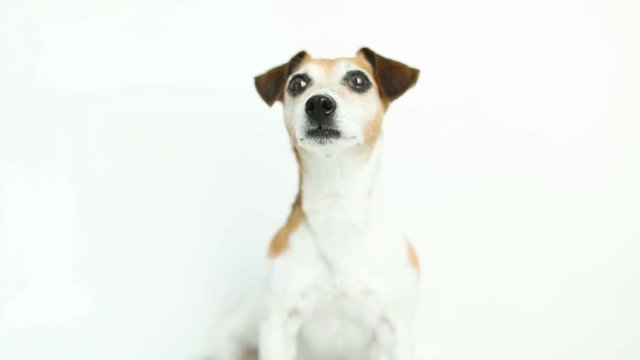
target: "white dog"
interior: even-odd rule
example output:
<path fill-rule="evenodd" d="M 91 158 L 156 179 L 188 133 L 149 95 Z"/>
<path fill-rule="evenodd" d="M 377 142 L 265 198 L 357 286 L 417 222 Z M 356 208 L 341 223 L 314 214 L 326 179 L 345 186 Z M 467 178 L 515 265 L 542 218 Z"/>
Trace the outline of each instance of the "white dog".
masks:
<path fill-rule="evenodd" d="M 261 97 L 269 105 L 282 100 L 285 124 L 299 164 L 300 189 L 288 219 L 272 240 L 268 250 L 272 266 L 267 283 L 224 326 L 216 348 L 216 360 L 325 360 L 407 360 L 412 359 L 411 325 L 416 308 L 419 265 L 415 250 L 401 231 L 390 224 L 382 206 L 379 167 L 381 156 L 381 130 L 383 117 L 389 105 L 416 83 L 420 71 L 384 57 L 364 47 L 352 58 L 316 59 L 301 51 L 289 61 L 255 78 L 255 85 Z"/>

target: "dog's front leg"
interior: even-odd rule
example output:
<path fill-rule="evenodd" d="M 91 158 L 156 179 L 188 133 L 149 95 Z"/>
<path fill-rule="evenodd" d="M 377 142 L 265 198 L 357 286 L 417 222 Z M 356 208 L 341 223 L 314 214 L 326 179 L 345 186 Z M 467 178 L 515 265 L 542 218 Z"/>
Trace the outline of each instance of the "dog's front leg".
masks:
<path fill-rule="evenodd" d="M 296 349 L 298 333 L 300 329 L 302 322 L 301 316 L 296 311 L 280 310 L 273 310 L 262 323 L 260 329 L 259 350 L 260 360 L 296 360 Z"/>

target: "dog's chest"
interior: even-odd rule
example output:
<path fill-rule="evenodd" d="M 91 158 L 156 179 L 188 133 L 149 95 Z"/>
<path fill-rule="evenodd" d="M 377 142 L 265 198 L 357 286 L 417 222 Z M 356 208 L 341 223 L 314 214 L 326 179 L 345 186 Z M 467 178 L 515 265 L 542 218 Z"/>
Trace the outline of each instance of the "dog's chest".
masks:
<path fill-rule="evenodd" d="M 384 261 L 384 247 L 379 246 L 382 242 L 377 238 L 384 233 L 381 224 L 371 225 L 370 214 L 353 207 L 333 206 L 331 213 L 325 213 L 308 221 L 308 231 L 302 231 L 300 235 L 314 245 L 309 251 L 310 256 L 304 262 L 311 276 L 301 278 L 302 302 L 306 315 L 301 329 L 299 341 L 300 359 L 310 360 L 321 359 L 346 359 L 353 360 L 369 358 L 375 325 L 385 311 L 383 304 L 393 297 L 397 291 L 394 273 L 397 264 L 390 253 L 386 263 Z"/>
<path fill-rule="evenodd" d="M 315 246 L 317 254 L 332 275 L 340 282 L 355 277 L 367 277 L 373 275 L 367 273 L 374 269 L 385 253 L 385 242 L 380 240 L 387 232 L 374 202 L 369 198 L 360 198 L 334 199 L 329 197 L 319 201 L 309 202 L 303 206 L 306 213 L 310 239 Z"/>
<path fill-rule="evenodd" d="M 346 359 L 353 360 L 369 358 L 373 329 L 386 310 L 384 305 L 400 292 L 404 282 L 399 280 L 408 273 L 403 272 L 402 256 L 403 242 L 400 234 L 394 232 L 383 220 L 375 198 L 363 196 L 333 198 L 325 195 L 322 199 L 305 199 L 302 204 L 305 215 L 305 222 L 292 236 L 292 247 L 279 264 L 277 274 L 283 281 L 288 304 L 304 315 L 299 341 L 300 359 Z"/>
<path fill-rule="evenodd" d="M 370 301 L 383 293 L 385 288 L 366 254 L 356 252 L 355 249 L 342 251 L 332 248 L 334 252 L 330 257 L 323 254 L 318 254 L 318 261 L 310 264 L 315 276 L 307 278 L 299 300 L 305 314 L 298 341 L 299 356 L 297 360 L 343 359 L 348 360 L 369 359 L 370 347 L 372 340 L 374 324 L 380 313 L 380 309 L 372 308 Z"/>
<path fill-rule="evenodd" d="M 368 197 L 334 199 L 328 197 L 319 201 L 308 201 L 303 206 L 306 216 L 306 224 L 296 235 L 301 251 L 290 254 L 294 259 L 296 270 L 306 269 L 299 278 L 289 280 L 299 281 L 318 306 L 324 303 L 335 304 L 336 299 L 354 301 L 364 292 L 386 297 L 387 293 L 392 293 L 398 278 L 398 270 L 406 267 L 401 265 L 403 244 L 400 236 L 386 226 L 374 201 Z M 346 299 L 355 293 L 355 299 Z"/>

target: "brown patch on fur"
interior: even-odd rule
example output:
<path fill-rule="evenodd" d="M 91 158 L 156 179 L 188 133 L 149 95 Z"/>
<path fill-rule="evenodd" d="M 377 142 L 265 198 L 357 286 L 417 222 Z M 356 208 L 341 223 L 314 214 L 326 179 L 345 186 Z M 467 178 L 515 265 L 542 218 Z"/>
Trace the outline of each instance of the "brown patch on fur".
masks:
<path fill-rule="evenodd" d="M 376 143 L 379 138 L 382 131 L 382 127 L 383 119 L 385 112 L 381 109 L 377 114 L 374 119 L 373 119 L 368 123 L 364 133 L 364 144 L 369 147 L 371 147 Z"/>
<path fill-rule="evenodd" d="M 305 215 L 302 209 L 301 187 L 303 182 L 303 163 L 300 157 L 299 149 L 294 145 L 293 149 L 298 165 L 298 174 L 299 178 L 298 187 L 298 194 L 294 203 L 292 209 L 286 222 L 279 230 L 273 238 L 268 249 L 268 258 L 274 258 L 285 252 L 289 245 L 289 239 L 292 234 L 305 219 Z"/>
<path fill-rule="evenodd" d="M 403 94 L 417 82 L 419 75 L 419 70 L 408 66 L 400 62 L 384 57 L 365 47 L 359 50 L 358 54 L 368 62 L 373 70 L 373 74 L 377 83 L 380 96 L 387 105 L 391 102 L 398 98 Z"/>
<path fill-rule="evenodd" d="M 407 237 L 406 241 L 407 247 L 407 252 L 409 260 L 409 262 L 411 266 L 418 274 L 419 276 L 420 272 L 420 263 L 418 255 L 416 250 Z"/>
<path fill-rule="evenodd" d="M 362 54 L 358 53 L 355 57 L 349 59 L 354 63 L 354 64 L 363 70 L 367 73 L 372 77 L 374 77 L 374 70 L 371 65 Z"/>
<path fill-rule="evenodd" d="M 305 216 L 301 204 L 301 196 L 299 193 L 292 207 L 292 210 L 286 222 L 275 235 L 270 244 L 268 250 L 268 258 L 275 258 L 284 252 L 288 247 L 291 234 L 295 231 L 305 218 Z"/>
<path fill-rule="evenodd" d="M 345 57 L 332 59 L 318 58 L 314 58 L 306 57 L 300 64 L 309 62 L 323 69 L 326 73 L 330 73 L 336 66 L 345 61 L 352 63 L 366 72 L 373 78 L 375 74 L 373 69 L 371 65 L 367 60 L 362 54 L 358 54 L 354 57 Z"/>
<path fill-rule="evenodd" d="M 284 91 L 288 77 L 302 64 L 310 57 L 305 51 L 301 51 L 295 55 L 286 63 L 271 69 L 263 74 L 256 76 L 254 80 L 256 89 L 263 100 L 271 107 L 276 101 L 283 99 Z"/>
<path fill-rule="evenodd" d="M 380 136 L 382 128 L 383 119 L 389 103 L 381 98 L 382 108 L 379 110 L 374 119 L 371 120 L 365 130 L 365 146 L 370 147 L 376 143 Z M 374 87 L 379 88 L 373 67 L 363 54 L 359 52 L 355 57 L 350 59 L 355 65 L 365 71 L 371 78 Z M 378 92 L 380 94 L 379 89 Z"/>
<path fill-rule="evenodd" d="M 324 69 L 324 71 L 329 72 L 342 58 L 331 59 L 319 58 L 315 58 L 310 60 L 310 62 Z"/>

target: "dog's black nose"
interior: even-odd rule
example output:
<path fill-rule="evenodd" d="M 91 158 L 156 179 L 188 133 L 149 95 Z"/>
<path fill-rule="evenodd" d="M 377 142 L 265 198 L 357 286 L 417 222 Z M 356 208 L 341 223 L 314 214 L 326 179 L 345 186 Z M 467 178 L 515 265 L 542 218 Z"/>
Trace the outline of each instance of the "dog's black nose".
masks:
<path fill-rule="evenodd" d="M 310 119 L 315 122 L 319 125 L 321 125 L 329 119 L 331 115 L 334 111 L 336 107 L 335 101 L 330 97 L 326 95 L 314 95 L 308 99 L 305 105 L 305 111 L 308 115 Z"/>

